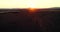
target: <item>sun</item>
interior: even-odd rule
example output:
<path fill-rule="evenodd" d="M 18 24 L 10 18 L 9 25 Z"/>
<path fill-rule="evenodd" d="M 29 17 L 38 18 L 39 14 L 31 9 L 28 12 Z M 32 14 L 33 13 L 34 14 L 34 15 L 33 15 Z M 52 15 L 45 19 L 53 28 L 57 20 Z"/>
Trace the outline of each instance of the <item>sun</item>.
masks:
<path fill-rule="evenodd" d="M 30 2 L 29 5 L 28 9 L 30 13 L 31 12 L 35 12 L 36 9 L 34 4 Z"/>
<path fill-rule="evenodd" d="M 29 12 L 35 12 L 35 3 L 31 0 L 32 1 L 28 1 L 27 6 L 30 6 L 28 8 Z"/>

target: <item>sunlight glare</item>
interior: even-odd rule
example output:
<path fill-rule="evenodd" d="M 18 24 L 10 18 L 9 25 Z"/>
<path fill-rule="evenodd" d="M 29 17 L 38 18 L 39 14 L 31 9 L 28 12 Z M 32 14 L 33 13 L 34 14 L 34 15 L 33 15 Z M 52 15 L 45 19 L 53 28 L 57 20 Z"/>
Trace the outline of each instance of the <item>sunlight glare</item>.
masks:
<path fill-rule="evenodd" d="M 60 3 L 60 0 L 0 0 L 0 8 L 45 8 L 56 7 L 60 7 L 60 4 L 57 3 Z"/>

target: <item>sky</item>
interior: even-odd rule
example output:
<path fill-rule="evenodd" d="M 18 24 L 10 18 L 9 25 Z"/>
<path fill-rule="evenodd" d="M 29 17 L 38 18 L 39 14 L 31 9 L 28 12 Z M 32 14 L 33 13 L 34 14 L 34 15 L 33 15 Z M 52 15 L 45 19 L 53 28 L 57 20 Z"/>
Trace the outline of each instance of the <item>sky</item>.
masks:
<path fill-rule="evenodd" d="M 0 8 L 45 8 L 56 7 L 60 7 L 60 3 L 59 5 L 60 1 L 60 0 L 0 0 Z"/>

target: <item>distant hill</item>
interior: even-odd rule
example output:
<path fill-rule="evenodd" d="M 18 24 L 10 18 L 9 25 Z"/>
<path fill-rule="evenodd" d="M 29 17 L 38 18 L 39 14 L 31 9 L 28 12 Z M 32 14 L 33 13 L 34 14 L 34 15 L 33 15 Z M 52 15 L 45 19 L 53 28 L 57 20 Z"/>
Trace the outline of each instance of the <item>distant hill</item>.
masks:
<path fill-rule="evenodd" d="M 27 11 L 27 9 L 21 9 L 15 8 L 13 9 L 0 9 L 0 13 L 4 13 L 11 12 L 16 12 Z M 60 11 L 60 7 L 51 7 L 53 8 L 49 8 L 37 9 L 37 11 Z"/>
<path fill-rule="evenodd" d="M 54 7 L 52 8 L 48 8 L 51 9 L 60 9 L 60 7 Z"/>

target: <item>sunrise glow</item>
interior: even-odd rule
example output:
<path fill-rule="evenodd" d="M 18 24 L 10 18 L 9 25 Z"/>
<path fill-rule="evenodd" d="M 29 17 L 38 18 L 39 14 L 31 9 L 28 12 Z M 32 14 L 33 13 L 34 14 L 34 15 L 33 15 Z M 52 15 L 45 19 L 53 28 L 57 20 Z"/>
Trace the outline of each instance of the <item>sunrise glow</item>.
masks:
<path fill-rule="evenodd" d="M 35 12 L 37 10 L 34 8 L 28 8 L 28 11 L 31 12 Z"/>

